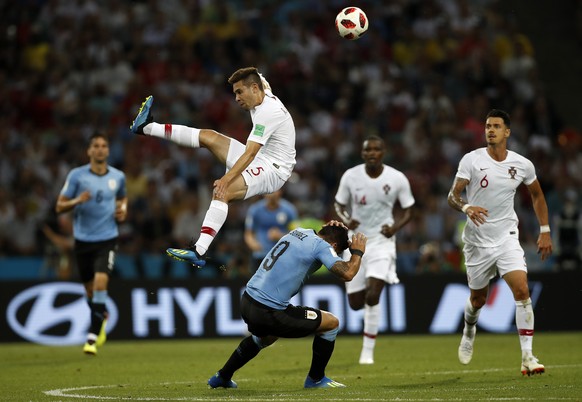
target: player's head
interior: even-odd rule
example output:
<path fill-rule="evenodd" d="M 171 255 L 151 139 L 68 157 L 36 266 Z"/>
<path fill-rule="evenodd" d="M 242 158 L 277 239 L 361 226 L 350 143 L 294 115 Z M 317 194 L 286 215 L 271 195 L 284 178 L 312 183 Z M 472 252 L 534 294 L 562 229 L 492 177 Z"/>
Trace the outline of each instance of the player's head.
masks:
<path fill-rule="evenodd" d="M 109 143 L 108 139 L 106 135 L 100 132 L 95 132 L 89 139 L 89 143 L 87 153 L 89 157 L 91 162 L 98 163 L 106 163 L 109 155 Z"/>
<path fill-rule="evenodd" d="M 509 114 L 504 111 L 496 109 L 492 109 L 486 116 L 485 129 L 485 133 L 487 145 L 493 146 L 499 144 L 504 144 L 511 133 L 510 126 L 510 119 Z"/>
<path fill-rule="evenodd" d="M 510 128 L 511 123 L 510 119 L 510 115 L 506 112 L 502 110 L 497 109 L 494 109 L 490 110 L 486 117 L 487 120 L 491 117 L 501 118 L 506 127 L 506 128 Z"/>
<path fill-rule="evenodd" d="M 331 225 L 327 225 L 322 227 L 318 233 L 318 235 L 333 246 L 335 250 L 338 255 L 342 253 L 346 249 L 349 247 L 348 234 L 348 229 L 344 226 Z"/>
<path fill-rule="evenodd" d="M 236 100 L 242 108 L 249 110 L 262 103 L 265 94 L 261 78 L 256 67 L 246 67 L 238 70 L 233 73 L 227 81 L 233 86 L 233 91 Z"/>
<path fill-rule="evenodd" d="M 361 153 L 361 156 L 367 166 L 377 166 L 382 164 L 386 149 L 384 140 L 380 137 L 376 135 L 370 135 L 364 140 Z"/>

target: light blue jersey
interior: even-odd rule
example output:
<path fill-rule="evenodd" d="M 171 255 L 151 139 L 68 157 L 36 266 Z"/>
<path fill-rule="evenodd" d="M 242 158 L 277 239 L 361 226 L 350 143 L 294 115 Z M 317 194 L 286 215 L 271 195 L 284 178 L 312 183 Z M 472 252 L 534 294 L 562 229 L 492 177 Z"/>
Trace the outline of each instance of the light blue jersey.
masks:
<path fill-rule="evenodd" d="M 269 307 L 277 309 L 285 309 L 289 304 L 290 299 L 297 294 L 311 274 L 321 267 L 322 263 L 328 270 L 338 261 L 342 261 L 328 242 L 321 238 L 311 229 L 297 228 L 280 239 L 263 260 L 259 268 L 247 284 L 246 291 L 253 299 Z"/>
<path fill-rule="evenodd" d="M 297 218 L 298 214 L 294 205 L 287 200 L 281 199 L 277 208 L 273 210 L 267 207 L 267 200 L 263 199 L 251 205 L 249 208 L 245 222 L 245 228 L 254 232 L 258 242 L 263 246 L 262 250 L 252 252 L 255 259 L 263 259 L 276 242 L 269 239 L 268 234 L 270 229 L 277 228 L 284 233 L 288 231 L 290 223 Z"/>
<path fill-rule="evenodd" d="M 108 166 L 107 174 L 100 176 L 90 171 L 90 163 L 70 170 L 60 194 L 72 200 L 86 190 L 90 192 L 91 198 L 86 202 L 79 204 L 74 207 L 73 231 L 75 239 L 86 242 L 95 242 L 109 240 L 118 237 L 118 227 L 115 218 L 116 200 L 126 196 L 125 175 L 118 169 Z"/>

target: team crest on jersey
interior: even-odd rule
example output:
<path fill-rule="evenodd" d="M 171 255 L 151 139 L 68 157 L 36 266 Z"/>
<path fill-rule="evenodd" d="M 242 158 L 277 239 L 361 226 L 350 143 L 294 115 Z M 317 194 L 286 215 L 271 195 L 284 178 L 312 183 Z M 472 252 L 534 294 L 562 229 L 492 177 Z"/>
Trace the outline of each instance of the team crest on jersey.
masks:
<path fill-rule="evenodd" d="M 387 184 L 385 184 L 382 188 L 386 195 L 388 194 L 391 189 L 391 187 Z"/>
<path fill-rule="evenodd" d="M 517 175 L 517 171 L 512 165 L 508 170 L 509 175 L 510 173 L 511 179 L 515 179 L 516 173 Z"/>
<path fill-rule="evenodd" d="M 116 180 L 112 179 L 111 178 L 108 182 L 108 186 L 112 191 L 116 189 L 117 185 L 117 184 Z"/>

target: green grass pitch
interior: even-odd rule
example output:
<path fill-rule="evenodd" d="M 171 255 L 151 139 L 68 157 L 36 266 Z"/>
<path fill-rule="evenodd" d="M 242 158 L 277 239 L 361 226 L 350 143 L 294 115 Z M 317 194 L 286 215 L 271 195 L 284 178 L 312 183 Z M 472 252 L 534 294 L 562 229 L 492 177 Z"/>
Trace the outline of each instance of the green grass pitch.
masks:
<path fill-rule="evenodd" d="M 208 389 L 206 382 L 222 365 L 241 340 L 234 338 L 204 340 L 118 341 L 111 339 L 100 350 L 96 357 L 83 355 L 81 346 L 53 347 L 21 343 L 0 344 L 0 401 L 309 401 L 313 400 L 348 401 L 582 401 L 582 333 L 552 333 L 538 332 L 534 339 L 534 352 L 546 368 L 546 374 L 527 377 L 521 375 L 518 335 L 477 334 L 473 362 L 465 367 L 457 362 L 457 349 L 460 335 L 433 336 L 425 335 L 383 335 L 378 338 L 376 350 L 376 364 L 362 367 L 357 363 L 361 345 L 360 336 L 339 336 L 333 355 L 326 372 L 328 376 L 348 386 L 342 389 L 304 390 L 302 386 L 311 360 L 311 338 L 292 340 L 282 339 L 262 352 L 252 361 L 236 373 L 234 379 L 239 385 L 238 389 Z"/>

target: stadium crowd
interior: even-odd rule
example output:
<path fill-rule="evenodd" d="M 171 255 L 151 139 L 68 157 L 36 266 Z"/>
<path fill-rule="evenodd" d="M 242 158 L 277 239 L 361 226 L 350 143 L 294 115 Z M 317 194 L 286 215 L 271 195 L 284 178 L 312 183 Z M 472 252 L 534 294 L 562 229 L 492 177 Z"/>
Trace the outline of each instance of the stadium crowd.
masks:
<path fill-rule="evenodd" d="M 70 222 L 53 215 L 54 204 L 69 168 L 86 163 L 87 138 L 99 129 L 109 135 L 111 148 L 110 164 L 126 172 L 129 203 L 129 220 L 121 226 L 121 253 L 138 259 L 145 254 L 162 254 L 167 246 L 186 246 L 199 227 L 210 198 L 211 183 L 224 172 L 208 152 L 131 134 L 128 128 L 143 98 L 153 93 L 155 121 L 214 128 L 244 142 L 250 129 L 249 116 L 236 105 L 226 78 L 240 66 L 257 66 L 293 114 L 297 130 L 297 163 L 293 177 L 284 187 L 285 197 L 294 203 L 303 218 L 333 219 L 333 198 L 343 171 L 361 162 L 359 146 L 366 135 L 377 134 L 389 145 L 386 162 L 407 174 L 417 203 L 417 216 L 399 235 L 399 269 L 403 274 L 462 271 L 459 234 L 465 217 L 448 207 L 446 198 L 461 155 L 484 144 L 484 116 L 493 107 L 508 111 L 512 118 L 510 148 L 531 159 L 537 168 L 552 218 L 553 235 L 559 236 L 560 222 L 578 220 L 581 201 L 577 194 L 582 185 L 582 135 L 561 121 L 546 94 L 531 41 L 520 30 L 515 20 L 501 12 L 496 0 L 401 0 L 357 2 L 370 18 L 369 32 L 357 42 L 339 38 L 333 24 L 337 12 L 346 5 L 344 1 L 192 0 L 28 0 L 1 5 L 0 33 L 0 257 L 42 255 L 52 244 L 46 231 L 70 237 Z M 243 240 L 245 213 L 251 201 L 231 205 L 228 219 L 209 254 L 228 264 L 227 276 L 247 276 L 250 252 Z M 530 269 L 558 270 L 559 257 L 543 265 L 535 255 L 538 226 L 526 192 L 516 196 L 522 236 Z"/>

